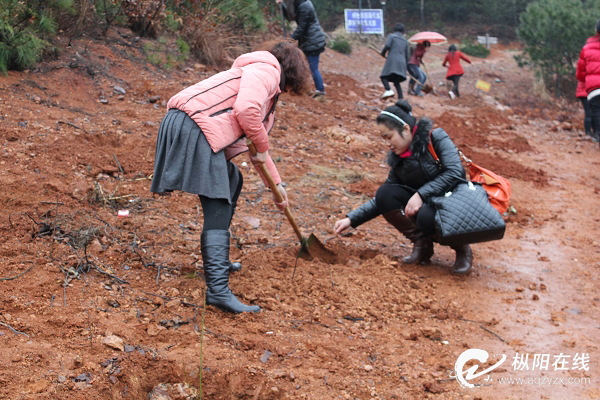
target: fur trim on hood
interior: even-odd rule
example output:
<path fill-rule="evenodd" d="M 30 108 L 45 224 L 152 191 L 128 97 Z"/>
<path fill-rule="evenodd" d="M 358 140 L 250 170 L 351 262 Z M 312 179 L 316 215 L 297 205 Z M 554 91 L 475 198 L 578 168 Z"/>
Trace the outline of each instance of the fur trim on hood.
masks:
<path fill-rule="evenodd" d="M 427 117 L 424 117 L 419 119 L 416 126 L 416 130 L 409 148 L 412 153 L 412 157 L 420 157 L 428 151 L 429 137 L 429 133 L 433 127 L 433 120 Z M 393 167 L 402 159 L 397 155 L 390 151 L 387 158 L 388 165 Z"/>

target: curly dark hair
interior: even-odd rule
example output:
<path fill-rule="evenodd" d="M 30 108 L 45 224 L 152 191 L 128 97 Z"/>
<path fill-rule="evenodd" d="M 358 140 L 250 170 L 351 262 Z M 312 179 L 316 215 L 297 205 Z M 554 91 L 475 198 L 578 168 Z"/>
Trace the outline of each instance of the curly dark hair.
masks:
<path fill-rule="evenodd" d="M 311 74 L 307 59 L 303 52 L 294 44 L 287 42 L 281 42 L 276 44 L 269 49 L 269 52 L 275 56 L 281 65 L 282 67 L 286 87 L 291 87 L 291 91 L 297 94 L 302 94 L 308 87 Z"/>

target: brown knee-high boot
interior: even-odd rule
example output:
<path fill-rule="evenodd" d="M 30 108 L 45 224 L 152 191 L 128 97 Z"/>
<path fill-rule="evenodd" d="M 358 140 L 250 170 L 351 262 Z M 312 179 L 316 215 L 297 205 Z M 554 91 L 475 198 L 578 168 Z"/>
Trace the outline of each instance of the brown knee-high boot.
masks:
<path fill-rule="evenodd" d="M 431 239 L 418 230 L 416 226 L 412 220 L 404 215 L 402 210 L 398 209 L 384 214 L 383 215 L 387 222 L 393 226 L 414 244 L 411 256 L 403 257 L 402 262 L 408 264 L 429 261 L 434 252 L 433 243 Z"/>
<path fill-rule="evenodd" d="M 456 253 L 456 259 L 453 268 L 453 274 L 465 275 L 469 274 L 471 270 L 473 258 L 473 254 L 471 249 L 469 245 L 465 245 L 463 246 L 459 246 L 451 247 Z"/>

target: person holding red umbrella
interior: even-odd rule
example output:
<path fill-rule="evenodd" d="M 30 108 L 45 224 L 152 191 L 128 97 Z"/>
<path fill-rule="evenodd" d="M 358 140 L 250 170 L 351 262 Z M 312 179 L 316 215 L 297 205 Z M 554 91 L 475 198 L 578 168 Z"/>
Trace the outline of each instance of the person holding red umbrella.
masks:
<path fill-rule="evenodd" d="M 453 100 L 455 96 L 460 98 L 459 90 L 459 86 L 458 88 L 460 77 L 465 73 L 460 63 L 460 59 L 462 59 L 470 64 L 472 64 L 471 60 L 464 55 L 464 54 L 457 50 L 456 45 L 451 44 L 447 54 L 442 65 L 442 66 L 446 67 L 448 63 L 448 71 L 446 77 L 448 84 L 453 83 L 453 87 L 448 93 Z"/>
<path fill-rule="evenodd" d="M 436 45 L 440 45 L 447 42 L 447 38 L 444 36 L 436 32 L 424 31 L 426 32 L 420 32 L 407 39 L 409 43 L 417 44 L 416 48 L 413 53 L 409 62 L 408 69 L 412 79 L 409 83 L 409 94 L 420 96 L 424 96 L 421 93 L 421 87 L 426 81 L 427 77 L 426 73 L 421 70 L 420 65 L 426 66 L 424 65 L 423 58 L 427 50 L 432 44 Z M 415 79 L 419 80 L 419 84 L 414 90 Z"/>
<path fill-rule="evenodd" d="M 421 87 L 426 82 L 427 76 L 419 66 L 424 63 L 422 60 L 427 50 L 431 45 L 429 41 L 426 40 L 418 43 L 416 47 L 411 56 L 408 66 L 408 70 L 411 76 L 409 83 L 409 94 L 417 96 L 424 96 L 421 92 Z M 419 82 L 415 90 L 414 86 L 416 82 L 415 77 Z"/>

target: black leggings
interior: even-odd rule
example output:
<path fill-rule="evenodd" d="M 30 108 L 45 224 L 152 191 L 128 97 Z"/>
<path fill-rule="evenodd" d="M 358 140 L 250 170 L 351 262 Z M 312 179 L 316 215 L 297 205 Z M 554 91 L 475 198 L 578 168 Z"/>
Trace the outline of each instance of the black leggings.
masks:
<path fill-rule="evenodd" d="M 410 199 L 416 191 L 405 186 L 397 184 L 384 183 L 377 191 L 375 197 L 377 207 L 381 214 L 400 209 L 404 209 Z M 417 228 L 427 236 L 433 236 L 435 233 L 435 208 L 428 204 L 424 203 L 416 215 L 413 219 L 416 223 Z"/>
<path fill-rule="evenodd" d="M 592 117 L 592 112 L 589 106 L 588 101 L 586 97 L 582 97 L 584 98 L 580 98 L 580 100 L 584 109 L 584 127 L 586 134 L 591 136 L 594 132 L 598 132 L 598 129 L 597 129 Z"/>
<path fill-rule="evenodd" d="M 405 78 L 403 78 L 400 75 L 394 74 L 389 75 L 384 77 L 381 77 L 381 80 L 386 91 L 391 89 L 389 83 L 389 81 L 393 83 L 398 95 L 398 99 L 402 99 L 403 97 L 402 89 L 400 85 L 401 82 L 405 80 Z"/>
<path fill-rule="evenodd" d="M 596 128 L 600 127 L 600 95 L 594 97 L 590 100 L 588 102 L 593 123 Z"/>
<path fill-rule="evenodd" d="M 459 90 L 459 81 L 461 77 L 461 75 L 453 75 L 448 77 L 447 76 L 447 80 L 452 81 L 454 85 L 452 90 L 454 94 L 458 97 L 460 97 Z"/>
<path fill-rule="evenodd" d="M 237 186 L 232 189 L 233 195 L 231 203 L 226 199 L 217 199 L 199 195 L 200 200 L 203 212 L 204 220 L 203 231 L 214 230 L 228 230 L 240 195 L 243 184 L 243 176 L 237 168 L 233 168 L 229 167 L 230 174 L 235 174 L 238 176 L 234 177 L 230 176 L 230 182 L 236 182 L 233 178 L 237 178 Z"/>

